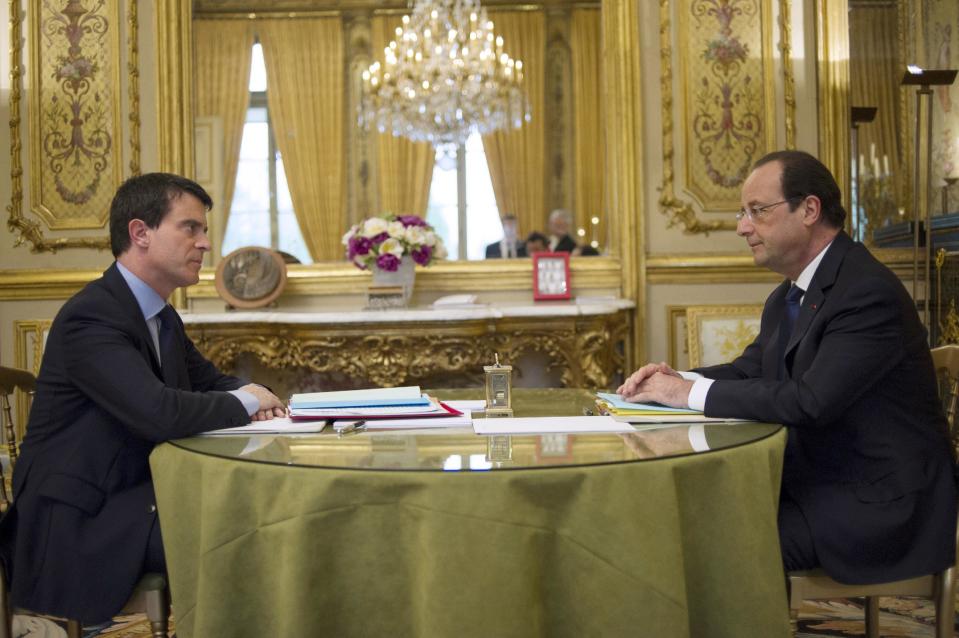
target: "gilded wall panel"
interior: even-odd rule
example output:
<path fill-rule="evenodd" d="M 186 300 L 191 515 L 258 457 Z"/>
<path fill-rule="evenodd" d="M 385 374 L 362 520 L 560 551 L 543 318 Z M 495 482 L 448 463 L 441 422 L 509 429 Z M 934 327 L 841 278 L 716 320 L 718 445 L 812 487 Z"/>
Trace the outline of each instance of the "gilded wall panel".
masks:
<path fill-rule="evenodd" d="M 102 0 L 45 0 L 30 4 L 29 28 L 31 81 L 29 116 L 31 171 L 31 209 L 52 229 L 101 228 L 106 221 L 111 198 L 122 177 L 122 141 L 120 110 L 120 38 L 119 3 Z"/>
<path fill-rule="evenodd" d="M 35 376 L 39 374 L 40 367 L 43 351 L 52 320 L 18 320 L 13 323 L 14 335 L 14 367 L 32 372 Z M 23 439 L 31 397 L 17 389 L 15 395 L 17 434 L 18 441 Z"/>
<path fill-rule="evenodd" d="M 707 221 L 696 217 L 698 211 L 727 213 L 738 209 L 740 186 L 758 158 L 777 147 L 776 110 L 784 111 L 785 143 L 791 147 L 795 137 L 795 88 L 790 59 L 792 30 L 780 19 L 778 53 L 772 46 L 775 18 L 771 0 L 660 0 L 660 34 L 664 172 L 659 205 L 670 218 L 670 225 L 683 224 L 687 233 L 705 233 L 736 228 L 731 216 Z M 789 15 L 789 0 L 779 0 L 778 15 Z M 782 71 L 782 95 L 777 94 L 776 77 L 777 62 Z M 679 69 L 676 77 L 673 73 L 674 58 Z M 692 201 L 681 198 L 679 191 L 691 197 Z"/>
<path fill-rule="evenodd" d="M 937 86 L 933 88 L 933 102 L 932 185 L 935 189 L 948 188 L 946 203 L 949 211 L 942 211 L 940 202 L 933 200 L 930 211 L 943 213 L 959 211 L 959 155 L 959 86 L 955 83 L 950 86 Z M 959 2 L 938 1 L 930 3 L 925 36 L 927 67 L 939 69 L 959 69 Z"/>

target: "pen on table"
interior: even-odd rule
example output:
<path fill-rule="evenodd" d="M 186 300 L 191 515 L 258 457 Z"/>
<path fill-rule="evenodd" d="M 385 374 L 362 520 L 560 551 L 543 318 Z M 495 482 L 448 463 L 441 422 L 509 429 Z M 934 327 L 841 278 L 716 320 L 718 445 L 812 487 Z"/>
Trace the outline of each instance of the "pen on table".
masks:
<path fill-rule="evenodd" d="M 349 433 L 364 428 L 366 424 L 366 420 L 361 420 L 349 423 L 348 423 L 338 430 L 339 434 Z"/>

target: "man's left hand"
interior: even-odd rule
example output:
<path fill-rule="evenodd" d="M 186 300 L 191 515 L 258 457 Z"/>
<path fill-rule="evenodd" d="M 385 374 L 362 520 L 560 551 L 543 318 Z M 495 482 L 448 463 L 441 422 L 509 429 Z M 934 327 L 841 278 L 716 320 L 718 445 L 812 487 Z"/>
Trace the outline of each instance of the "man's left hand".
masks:
<path fill-rule="evenodd" d="M 693 382 L 672 374 L 657 372 L 642 380 L 636 387 L 632 395 L 623 397 L 626 401 L 644 403 L 655 402 L 672 407 L 687 408 L 689 395 Z"/>

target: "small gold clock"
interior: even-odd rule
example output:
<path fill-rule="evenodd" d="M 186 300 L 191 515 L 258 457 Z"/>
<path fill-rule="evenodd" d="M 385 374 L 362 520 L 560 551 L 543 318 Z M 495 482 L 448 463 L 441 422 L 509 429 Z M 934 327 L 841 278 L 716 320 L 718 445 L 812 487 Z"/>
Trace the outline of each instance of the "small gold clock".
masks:
<path fill-rule="evenodd" d="M 513 417 L 513 412 L 511 405 L 511 380 L 512 366 L 501 364 L 497 354 L 494 354 L 495 361 L 494 365 L 484 366 L 486 395 L 486 418 Z"/>

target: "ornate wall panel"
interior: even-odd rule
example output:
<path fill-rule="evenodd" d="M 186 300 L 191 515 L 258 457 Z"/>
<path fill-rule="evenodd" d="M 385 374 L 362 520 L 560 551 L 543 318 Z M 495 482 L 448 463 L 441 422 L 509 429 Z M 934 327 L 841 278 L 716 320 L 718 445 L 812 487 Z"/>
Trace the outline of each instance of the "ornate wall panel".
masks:
<path fill-rule="evenodd" d="M 786 145 L 793 145 L 795 133 L 795 104 L 794 81 L 789 57 L 791 28 L 780 21 L 780 63 L 784 89 L 778 105 L 775 76 L 777 53 L 772 46 L 774 24 L 771 0 L 660 0 L 660 34 L 664 172 L 660 204 L 671 225 L 682 224 L 686 233 L 706 233 L 717 230 L 734 230 L 735 223 L 728 214 L 725 218 L 705 221 L 696 217 L 696 210 L 727 213 L 739 208 L 739 189 L 756 159 L 777 147 L 776 111 L 785 111 Z M 779 0 L 779 16 L 788 16 L 789 0 Z M 692 202 L 678 196 L 677 188 L 692 197 Z M 678 61 L 678 77 L 673 76 L 673 57 Z M 681 150 L 678 157 L 674 147 L 678 141 Z"/>
<path fill-rule="evenodd" d="M 933 105 L 933 139 L 932 150 L 933 168 L 931 178 L 932 186 L 938 190 L 946 184 L 946 177 L 950 180 L 948 197 L 949 211 L 941 211 L 941 204 L 934 199 L 931 203 L 932 212 L 959 212 L 959 133 L 959 83 L 948 86 L 934 86 Z M 947 69 L 959 69 L 959 2 L 940 1 L 929 3 L 929 19 L 925 27 L 926 56 L 928 68 Z"/>
<path fill-rule="evenodd" d="M 21 2 L 10 1 L 10 37 L 11 85 L 10 96 L 11 168 L 11 196 L 7 226 L 16 234 L 16 246 L 29 241 L 34 253 L 76 247 L 105 249 L 110 245 L 107 236 L 45 238 L 43 226 L 53 230 L 100 229 L 105 225 L 113 192 L 123 179 L 123 94 L 121 80 L 123 31 L 126 36 L 127 105 L 130 172 L 136 175 L 140 171 L 138 51 L 138 17 L 136 0 L 130 0 L 126 6 L 126 26 L 121 22 L 119 2 L 100 0 L 43 0 L 30 3 L 26 28 L 30 75 L 26 116 L 30 169 L 30 210 L 40 221 L 24 216 L 22 125 L 24 39 L 20 38 L 24 23 Z"/>
<path fill-rule="evenodd" d="M 14 322 L 14 367 L 27 370 L 38 376 L 46 338 L 52 323 L 52 320 L 20 320 Z M 15 394 L 17 436 L 18 440 L 22 440 L 26 424 L 26 415 L 28 414 L 30 398 L 27 394 L 17 390 Z"/>
<path fill-rule="evenodd" d="M 29 114 L 31 171 L 31 209 L 52 229 L 102 228 L 107 218 L 110 200 L 122 177 L 120 95 L 120 42 L 119 3 L 102 0 L 43 1 L 30 3 L 29 29 L 31 82 Z"/>

